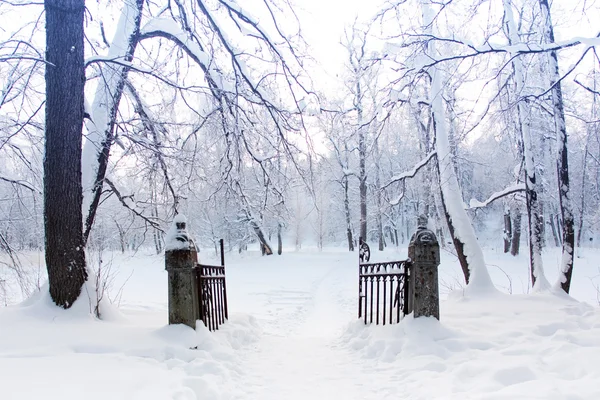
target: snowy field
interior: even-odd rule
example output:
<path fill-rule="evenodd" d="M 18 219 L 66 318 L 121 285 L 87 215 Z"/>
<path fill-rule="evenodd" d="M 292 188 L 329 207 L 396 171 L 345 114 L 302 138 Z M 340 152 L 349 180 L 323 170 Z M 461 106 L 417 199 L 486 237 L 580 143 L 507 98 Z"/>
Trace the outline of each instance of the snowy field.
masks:
<path fill-rule="evenodd" d="M 527 294 L 527 257 L 513 258 L 490 248 L 485 252 L 490 272 L 500 292 L 480 297 L 467 297 L 463 292 L 458 264 L 450 254 L 443 252 L 440 270 L 441 320 L 407 318 L 398 326 L 366 327 L 356 320 L 357 278 L 357 254 L 337 249 L 317 250 L 306 249 L 265 258 L 252 251 L 242 255 L 226 255 L 230 318 L 220 331 L 211 334 L 201 326 L 197 331 L 181 326 L 167 326 L 166 275 L 163 256 L 114 254 L 110 260 L 114 275 L 110 297 L 115 307 L 104 311 L 104 321 L 90 317 L 88 300 L 78 302 L 69 312 L 52 307 L 45 291 L 19 305 L 0 308 L 0 400 L 34 399 L 89 400 L 101 399 L 156 400 L 226 399 L 279 400 L 308 399 L 600 399 L 600 312 L 598 298 L 600 250 L 586 249 L 576 261 L 572 290 L 574 298 L 546 293 Z M 559 252 L 551 250 L 544 255 L 549 281 L 554 282 Z M 405 259 L 406 249 L 374 254 L 373 260 Z M 205 252 L 199 253 L 202 261 L 216 261 Z"/>

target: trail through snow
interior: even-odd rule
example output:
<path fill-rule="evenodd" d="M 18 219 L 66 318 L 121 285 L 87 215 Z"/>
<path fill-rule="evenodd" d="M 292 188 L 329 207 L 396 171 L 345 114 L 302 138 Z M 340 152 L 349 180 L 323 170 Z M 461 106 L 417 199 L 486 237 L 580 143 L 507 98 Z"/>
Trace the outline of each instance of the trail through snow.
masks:
<path fill-rule="evenodd" d="M 310 283 L 309 291 L 281 291 L 274 305 L 276 309 L 283 310 L 280 306 L 293 304 L 298 312 L 285 316 L 273 315 L 274 319 L 264 325 L 263 337 L 253 348 L 242 355 L 242 368 L 247 374 L 240 383 L 248 392 L 238 399 L 260 399 L 269 400 L 290 399 L 381 399 L 381 382 L 375 382 L 369 372 L 364 370 L 364 364 L 355 358 L 340 342 L 340 338 L 346 327 L 353 319 L 355 309 L 343 296 L 344 286 L 347 282 L 349 269 L 347 265 L 339 266 L 320 266 L 314 281 Z M 359 377 L 368 377 L 368 379 L 355 379 Z"/>

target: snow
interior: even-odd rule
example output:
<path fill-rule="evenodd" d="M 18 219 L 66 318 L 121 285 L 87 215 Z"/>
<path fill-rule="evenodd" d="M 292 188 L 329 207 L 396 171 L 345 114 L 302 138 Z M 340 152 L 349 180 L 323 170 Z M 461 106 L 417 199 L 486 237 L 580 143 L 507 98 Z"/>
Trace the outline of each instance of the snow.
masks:
<path fill-rule="evenodd" d="M 186 216 L 180 213 L 175 216 L 167 233 L 165 237 L 165 250 L 189 249 L 190 243 L 188 239 L 188 235 L 187 231 L 180 231 L 176 228 L 178 223 L 186 223 L 187 221 Z"/>
<path fill-rule="evenodd" d="M 508 187 L 500 191 L 496 192 L 489 196 L 486 200 L 482 202 L 475 199 L 471 199 L 469 203 L 469 208 L 472 209 L 478 208 L 482 208 L 487 206 L 494 201 L 509 194 L 521 191 L 525 191 L 525 183 L 518 183 Z"/>
<path fill-rule="evenodd" d="M 258 249 L 240 255 L 226 254 L 230 320 L 213 334 L 200 325 L 196 331 L 181 325 L 167 326 L 167 278 L 162 254 L 111 255 L 119 273 L 112 288 L 113 296 L 124 283 L 119 309 L 115 303 L 101 322 L 90 315 L 86 298 L 66 311 L 53 306 L 45 290 L 22 304 L 0 309 L 0 398 L 14 400 L 38 398 L 85 399 L 298 399 L 376 399 L 399 398 L 422 399 L 502 399 L 511 398 L 566 399 L 599 399 L 600 315 L 597 296 L 599 250 L 586 248 L 576 262 L 572 294 L 592 304 L 551 293 L 519 294 L 528 291 L 527 254 L 514 258 L 490 247 L 485 251 L 492 278 L 498 289 L 515 294 L 493 293 L 472 298 L 458 283 L 461 275 L 457 260 L 444 250 L 440 268 L 441 320 L 408 317 L 396 326 L 365 326 L 356 319 L 357 254 L 330 247 L 319 253 L 313 247 L 297 253 L 286 247 L 282 256 L 261 257 Z M 560 248 L 544 253 L 549 277 L 559 276 Z M 376 261 L 406 258 L 407 248 L 372 254 Z M 202 258 L 210 261 L 213 252 L 204 250 Z"/>
<path fill-rule="evenodd" d="M 192 41 L 189 37 L 173 19 L 165 18 L 153 18 L 142 27 L 140 33 L 143 35 L 158 31 L 170 35 L 176 39 L 188 49 L 189 49 L 201 64 L 207 67 L 209 66 L 211 59 L 209 55 L 204 51 L 200 47 L 196 42 Z"/>

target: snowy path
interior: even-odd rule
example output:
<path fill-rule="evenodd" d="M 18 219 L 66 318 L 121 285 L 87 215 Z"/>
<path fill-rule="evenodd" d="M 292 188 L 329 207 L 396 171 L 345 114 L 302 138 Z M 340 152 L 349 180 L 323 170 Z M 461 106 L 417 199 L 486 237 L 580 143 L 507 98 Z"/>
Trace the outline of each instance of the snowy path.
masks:
<path fill-rule="evenodd" d="M 321 263 L 317 269 L 306 271 L 312 278 L 305 291 L 283 287 L 267 296 L 267 305 L 275 310 L 263 324 L 264 331 L 261 340 L 241 355 L 241 367 L 245 374 L 238 392 L 247 391 L 235 399 L 293 400 L 300 399 L 380 399 L 390 384 L 389 376 L 376 375 L 366 370 L 364 360 L 360 360 L 340 343 L 340 338 L 349 323 L 355 320 L 355 306 L 348 300 L 349 287 L 354 291 L 355 271 L 336 261 L 333 266 Z M 290 307 L 294 309 L 294 313 L 286 314 Z M 392 392 L 398 393 L 398 386 Z"/>

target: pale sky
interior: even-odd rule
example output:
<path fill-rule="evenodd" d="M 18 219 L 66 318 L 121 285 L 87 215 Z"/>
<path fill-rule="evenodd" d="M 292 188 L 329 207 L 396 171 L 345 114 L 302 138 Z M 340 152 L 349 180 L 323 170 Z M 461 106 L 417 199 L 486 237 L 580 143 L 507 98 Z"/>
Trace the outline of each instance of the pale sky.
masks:
<path fill-rule="evenodd" d="M 317 60 L 321 62 L 326 72 L 313 77 L 317 85 L 326 85 L 331 89 L 338 88 L 340 84 L 334 84 L 327 82 L 327 78 L 335 79 L 335 75 L 340 72 L 347 58 L 347 53 L 340 43 L 345 27 L 351 25 L 356 17 L 361 21 L 366 21 L 380 9 L 382 0 L 293 0 L 296 11 L 301 19 L 302 29 L 305 39 L 311 47 L 313 52 L 311 55 Z"/>

